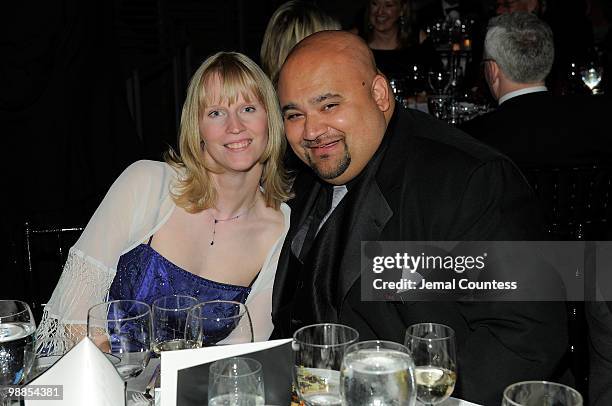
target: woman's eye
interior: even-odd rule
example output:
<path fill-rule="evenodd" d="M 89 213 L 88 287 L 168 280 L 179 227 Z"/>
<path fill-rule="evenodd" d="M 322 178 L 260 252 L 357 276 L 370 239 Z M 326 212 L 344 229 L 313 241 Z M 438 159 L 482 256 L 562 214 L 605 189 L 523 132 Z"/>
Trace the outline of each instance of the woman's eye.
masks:
<path fill-rule="evenodd" d="M 285 119 L 290 121 L 296 119 L 302 115 L 299 113 L 288 113 L 285 115 Z"/>
<path fill-rule="evenodd" d="M 210 111 L 208 114 L 209 117 L 213 118 L 217 117 L 221 115 L 221 112 L 220 112 L 216 110 L 212 110 L 214 111 Z"/>
<path fill-rule="evenodd" d="M 256 110 L 257 109 L 253 106 L 248 106 L 244 108 L 244 111 L 247 112 L 255 112 Z"/>

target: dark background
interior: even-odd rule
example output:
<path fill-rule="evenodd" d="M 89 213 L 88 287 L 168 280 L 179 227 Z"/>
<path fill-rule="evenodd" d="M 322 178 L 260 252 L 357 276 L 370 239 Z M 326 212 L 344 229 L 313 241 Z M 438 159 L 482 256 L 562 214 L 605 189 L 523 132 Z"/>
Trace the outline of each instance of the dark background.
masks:
<path fill-rule="evenodd" d="M 0 298 L 25 298 L 33 288 L 25 273 L 23 229 L 26 221 L 35 226 L 84 226 L 110 185 L 126 166 L 138 159 L 159 159 L 168 146 L 175 146 L 180 112 L 189 78 L 193 72 L 208 55 L 221 50 L 241 51 L 258 62 L 259 48 L 268 19 L 283 0 L 248 1 L 244 0 L 61 0 L 24 2 L 7 0 L 0 7 L 0 133 L 3 143 L 2 169 L 4 209 L 1 216 Z M 557 4 L 584 3 L 591 6 L 586 11 L 595 26 L 596 35 L 603 47 L 610 48 L 608 0 L 548 0 Z M 321 7 L 340 20 L 345 28 L 352 26 L 363 3 L 355 0 L 318 1 Z M 464 0 L 489 14 L 492 0 Z M 62 261 L 51 262 L 38 272 L 57 274 Z M 413 0 L 413 10 L 425 10 L 432 0 Z M 45 289 L 52 291 L 54 278 L 34 278 L 46 285 Z M 573 20 L 567 17 L 567 30 L 571 30 Z"/>

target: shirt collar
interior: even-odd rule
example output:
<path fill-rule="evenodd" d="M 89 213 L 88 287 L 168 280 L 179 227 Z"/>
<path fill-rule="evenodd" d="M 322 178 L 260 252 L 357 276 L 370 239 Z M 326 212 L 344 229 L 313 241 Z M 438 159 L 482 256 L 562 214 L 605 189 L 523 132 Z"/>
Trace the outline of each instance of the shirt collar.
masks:
<path fill-rule="evenodd" d="M 498 104 L 500 105 L 506 101 L 510 99 L 518 96 L 537 92 L 541 92 L 546 91 L 548 90 L 546 86 L 532 86 L 534 87 L 529 87 L 506 93 L 499 99 Z"/>

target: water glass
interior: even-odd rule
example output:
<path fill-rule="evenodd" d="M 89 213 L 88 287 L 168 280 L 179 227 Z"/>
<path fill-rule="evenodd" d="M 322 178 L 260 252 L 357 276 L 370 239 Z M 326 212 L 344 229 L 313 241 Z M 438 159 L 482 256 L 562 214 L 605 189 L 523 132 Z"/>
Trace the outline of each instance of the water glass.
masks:
<path fill-rule="evenodd" d="M 351 345 L 346 351 L 342 363 L 340 387 L 343 405 L 392 406 L 414 406 L 416 402 L 415 377 L 414 363 L 406 347 L 397 343 L 386 341 L 366 341 Z"/>
<path fill-rule="evenodd" d="M 568 386 L 552 382 L 540 381 L 526 381 L 513 384 L 507 387 L 504 391 L 503 395 L 502 406 L 583 406 L 583 399 L 579 392 Z"/>
<path fill-rule="evenodd" d="M 195 342 L 185 340 L 185 329 L 189 310 L 198 303 L 197 299 L 193 297 L 185 295 L 170 295 L 159 298 L 152 303 L 153 331 L 153 350 L 157 355 L 162 351 L 176 350 L 192 348 L 196 347 Z"/>
<path fill-rule="evenodd" d="M 28 373 L 33 361 L 33 355 L 35 326 L 35 322 L 28 304 L 22 301 L 16 300 L 0 300 L 0 386 L 20 384 L 24 378 Z"/>
<path fill-rule="evenodd" d="M 219 360 L 211 364 L 209 372 L 208 397 L 208 406 L 263 406 L 265 403 L 265 396 L 262 366 L 258 361 L 250 358 L 238 357 Z"/>
<path fill-rule="evenodd" d="M 405 339 L 405 345 L 410 351 L 416 366 L 415 371 L 417 390 L 417 397 L 419 401 L 427 405 L 432 405 L 440 403 L 447 399 L 453 393 L 457 375 L 455 340 L 455 334 L 453 329 L 445 325 L 433 323 L 418 323 L 407 328 Z"/>
<path fill-rule="evenodd" d="M 99 304 L 89 309 L 87 322 L 88 330 L 88 337 L 105 353 L 117 357 L 120 361 L 114 365 L 122 378 L 126 380 L 136 377 L 142 372 L 148 363 L 151 353 L 152 320 L 150 307 L 146 303 L 134 300 L 116 300 Z"/>
<path fill-rule="evenodd" d="M 323 405 L 341 405 L 340 388 L 340 372 L 343 356 L 347 348 L 358 341 L 359 335 L 355 329 L 343 325 L 326 323 L 312 325 L 301 328 L 294 333 L 292 346 L 294 363 L 293 368 L 294 385 L 300 399 L 308 406 Z"/>
<path fill-rule="evenodd" d="M 215 300 L 200 303 L 192 307 L 189 311 L 186 323 L 185 334 L 185 339 L 196 347 L 204 347 L 218 345 L 236 344 L 253 342 L 254 338 L 251 318 L 247 306 L 239 302 L 219 300 Z"/>

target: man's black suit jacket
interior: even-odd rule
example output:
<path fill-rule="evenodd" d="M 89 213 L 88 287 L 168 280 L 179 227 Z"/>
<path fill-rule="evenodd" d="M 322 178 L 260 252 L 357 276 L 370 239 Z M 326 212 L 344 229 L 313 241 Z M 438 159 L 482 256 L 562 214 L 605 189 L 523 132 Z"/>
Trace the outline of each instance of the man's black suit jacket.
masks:
<path fill-rule="evenodd" d="M 609 125 L 612 106 L 607 96 L 554 96 L 547 92 L 537 92 L 514 97 L 501 104 L 496 110 L 478 117 L 463 124 L 461 129 L 484 143 L 493 147 L 510 158 L 521 168 L 599 163 L 609 160 L 612 150 L 609 145 L 610 130 Z"/>
<path fill-rule="evenodd" d="M 360 340 L 381 339 L 403 342 L 405 329 L 412 324 L 422 322 L 436 322 L 449 325 L 455 328 L 458 348 L 459 382 L 453 395 L 487 405 L 498 405 L 505 385 L 523 380 L 552 378 L 566 349 L 567 335 L 565 308 L 563 304 L 551 303 L 366 302 L 361 302 L 359 276 L 360 241 L 417 241 L 522 240 L 537 239 L 538 222 L 535 213 L 531 191 L 514 165 L 503 156 L 462 133 L 420 112 L 399 108 L 386 133 L 388 145 L 374 180 L 368 189 L 366 202 L 345 232 L 348 236 L 346 246 L 336 248 L 343 251 L 337 294 L 340 303 L 337 320 L 359 330 Z M 296 196 L 292 202 L 291 227 L 281 254 L 273 292 L 273 319 L 275 326 L 274 337 L 290 337 L 296 327 L 291 318 L 294 307 L 309 308 L 310 303 L 293 303 L 296 276 L 295 269 L 288 269 L 292 239 L 309 212 L 321 185 L 310 170 L 298 175 L 294 185 Z"/>

